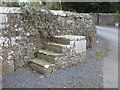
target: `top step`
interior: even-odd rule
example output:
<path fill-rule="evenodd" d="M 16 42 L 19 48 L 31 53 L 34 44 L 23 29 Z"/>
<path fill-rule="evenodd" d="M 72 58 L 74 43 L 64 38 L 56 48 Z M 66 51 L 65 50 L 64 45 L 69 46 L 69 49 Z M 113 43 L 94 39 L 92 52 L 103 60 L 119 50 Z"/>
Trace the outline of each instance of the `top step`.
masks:
<path fill-rule="evenodd" d="M 85 38 L 85 36 L 81 36 L 69 35 L 65 35 L 61 36 L 55 36 L 53 37 L 57 38 L 61 39 L 59 38 L 68 40 L 73 41 L 78 41 L 86 39 Z"/>
<path fill-rule="evenodd" d="M 53 36 L 51 40 L 51 42 L 57 43 L 61 44 L 70 45 L 70 41 L 78 41 L 85 40 L 85 36 L 81 36 L 71 35 L 63 35 L 61 36 Z"/>

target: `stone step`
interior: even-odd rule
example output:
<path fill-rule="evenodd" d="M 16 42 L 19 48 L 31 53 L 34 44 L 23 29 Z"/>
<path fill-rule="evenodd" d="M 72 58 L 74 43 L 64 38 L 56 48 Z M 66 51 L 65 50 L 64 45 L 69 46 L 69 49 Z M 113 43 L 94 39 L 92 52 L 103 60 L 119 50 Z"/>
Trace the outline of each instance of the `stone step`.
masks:
<path fill-rule="evenodd" d="M 38 59 L 33 59 L 31 61 L 30 59 L 30 63 L 29 66 L 33 69 L 41 73 L 46 74 L 52 73 L 52 70 L 54 69 L 52 69 L 55 65 L 48 62 L 44 60 Z"/>
<path fill-rule="evenodd" d="M 45 50 L 39 50 L 35 52 L 35 57 L 38 59 L 32 59 L 29 64 L 31 68 L 39 72 L 44 74 L 48 74 L 56 71 L 62 70 L 66 68 L 77 64 L 85 60 L 85 58 L 84 58 L 86 54 L 85 55 L 86 51 L 86 40 L 84 36 L 65 35 L 63 36 L 54 36 L 51 40 L 51 42 L 48 42 L 44 43 L 43 48 Z"/>
<path fill-rule="evenodd" d="M 78 41 L 85 40 L 85 36 L 80 36 L 68 35 L 65 35 L 61 36 L 54 36 L 51 38 L 51 42 L 62 44 L 69 45 L 72 43 L 69 41 Z"/>
<path fill-rule="evenodd" d="M 86 51 L 86 46 L 87 40 L 86 42 L 85 36 L 79 36 L 69 35 L 65 35 L 63 36 L 55 36 L 51 39 L 52 41 L 50 42 L 53 42 L 66 45 L 66 44 L 69 45 L 70 45 L 71 49 L 73 49 L 75 53 L 81 53 Z"/>
<path fill-rule="evenodd" d="M 44 50 L 40 50 L 36 52 L 35 53 L 35 57 L 39 59 L 45 60 L 51 63 L 56 63 L 57 61 L 57 57 L 63 56 L 63 54 L 59 53 L 51 52 L 53 51 Z"/>
<path fill-rule="evenodd" d="M 71 67 L 75 65 L 80 64 L 80 63 L 85 61 L 85 58 L 82 57 L 85 57 L 83 56 L 87 54 L 83 53 L 82 52 L 82 56 L 80 59 L 80 56 L 76 58 L 79 58 L 77 59 L 73 58 L 73 60 L 72 61 L 68 60 L 63 62 L 58 62 L 60 63 L 54 64 L 50 63 L 44 60 L 38 59 L 34 59 L 30 60 L 30 64 L 29 65 L 32 69 L 44 74 L 49 74 L 54 72 L 63 70 L 69 67 Z"/>
<path fill-rule="evenodd" d="M 46 44 L 45 42 L 43 48 L 47 50 L 59 53 L 63 53 L 69 51 L 70 51 L 70 45 L 66 45 L 54 43 L 47 42 Z"/>
<path fill-rule="evenodd" d="M 51 66 L 55 65 L 53 64 L 51 64 L 51 63 L 44 60 L 38 59 L 31 59 L 30 62 L 31 62 L 38 65 L 42 67 Z"/>
<path fill-rule="evenodd" d="M 70 44 L 69 40 L 63 38 L 51 37 L 51 41 L 52 43 L 56 43 L 65 45 L 69 45 Z"/>

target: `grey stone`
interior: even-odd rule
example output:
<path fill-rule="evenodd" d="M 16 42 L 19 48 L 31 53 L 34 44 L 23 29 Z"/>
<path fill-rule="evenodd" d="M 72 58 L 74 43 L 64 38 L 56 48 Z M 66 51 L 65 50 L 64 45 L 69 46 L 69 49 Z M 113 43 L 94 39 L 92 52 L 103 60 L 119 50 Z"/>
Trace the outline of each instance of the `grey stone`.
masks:
<path fill-rule="evenodd" d="M 6 28 L 5 27 L 5 25 L 0 24 L 0 29 Z"/>
<path fill-rule="evenodd" d="M 57 53 L 45 50 L 39 50 L 39 51 L 35 53 L 36 58 L 37 58 L 48 61 L 52 63 L 55 63 L 56 61 L 56 57 L 59 57 L 63 55 L 64 54 L 58 53 Z"/>
<path fill-rule="evenodd" d="M 0 25 L 2 23 L 6 23 L 8 20 L 7 15 L 5 14 L 0 14 Z"/>
<path fill-rule="evenodd" d="M 12 60 L 8 61 L 3 60 L 2 63 L 2 74 L 3 76 L 11 73 L 14 72 L 14 62 Z"/>
<path fill-rule="evenodd" d="M 48 74 L 52 73 L 52 70 L 46 69 L 35 64 L 30 63 L 29 66 L 33 69 L 39 72 L 44 74 Z"/>
<path fill-rule="evenodd" d="M 71 51 L 69 50 L 70 46 L 71 45 L 64 45 L 55 43 L 51 43 L 47 42 L 49 43 L 45 43 L 43 47 L 44 49 L 55 52 L 59 53 L 63 53 L 67 51 L 67 50 Z"/>
<path fill-rule="evenodd" d="M 22 13 L 21 9 L 16 7 L 0 7 L 0 13 Z"/>
<path fill-rule="evenodd" d="M 17 56 L 19 57 L 15 58 L 14 62 L 15 66 L 14 65 L 15 70 L 17 70 L 21 68 L 25 65 L 24 61 L 23 56 Z"/>

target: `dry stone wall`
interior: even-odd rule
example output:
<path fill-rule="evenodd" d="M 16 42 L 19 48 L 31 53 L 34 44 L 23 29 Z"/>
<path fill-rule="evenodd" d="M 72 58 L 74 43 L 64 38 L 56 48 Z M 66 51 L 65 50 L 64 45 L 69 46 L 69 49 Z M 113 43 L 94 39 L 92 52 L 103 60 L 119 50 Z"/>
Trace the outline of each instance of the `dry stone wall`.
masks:
<path fill-rule="evenodd" d="M 1 19 L 0 24 L 0 32 L 1 36 L 0 37 L 0 45 L 2 50 L 0 59 L 1 58 L 3 67 L 2 69 L 3 71 L 3 75 L 10 73 L 16 70 L 17 70 L 25 65 L 29 59 L 34 58 L 34 51 L 37 49 L 42 48 L 41 38 L 38 36 L 40 36 L 38 30 L 34 29 L 31 29 L 27 30 L 23 28 L 28 26 L 27 25 L 26 23 L 26 26 L 23 20 L 23 16 L 22 18 L 20 8 L 6 7 L 1 7 L 0 14 Z"/>
<path fill-rule="evenodd" d="M 31 9 L 27 10 L 26 16 L 30 16 L 28 18 L 28 22 L 29 20 L 31 21 L 31 25 L 32 25 L 39 30 L 39 32 L 43 34 L 45 38 L 46 37 L 50 38 L 49 37 L 51 36 L 56 35 L 81 35 L 86 36 L 87 42 L 87 46 L 88 48 L 93 46 L 95 42 L 96 36 L 96 30 L 95 25 L 92 20 L 92 18 L 89 14 L 81 13 L 76 13 L 64 11 L 60 11 L 48 10 L 50 11 L 42 10 L 29 10 Z"/>
<path fill-rule="evenodd" d="M 79 35 L 86 36 L 87 42 L 87 46 L 88 48 L 93 46 L 95 42 L 96 38 L 96 34 L 95 25 L 92 20 L 90 15 L 88 14 L 81 13 L 81 14 L 69 12 L 61 11 L 53 11 L 30 9 L 23 8 L 25 9 L 23 9 L 11 7 L 0 7 L 0 42 L 1 50 L 2 50 L 0 58 L 1 58 L 3 66 L 3 74 L 9 73 L 19 69 L 20 68 L 26 65 L 27 65 L 27 63 L 30 59 L 34 58 L 34 52 L 39 49 L 42 49 L 43 47 L 43 43 L 50 40 L 50 38 L 54 35 Z"/>

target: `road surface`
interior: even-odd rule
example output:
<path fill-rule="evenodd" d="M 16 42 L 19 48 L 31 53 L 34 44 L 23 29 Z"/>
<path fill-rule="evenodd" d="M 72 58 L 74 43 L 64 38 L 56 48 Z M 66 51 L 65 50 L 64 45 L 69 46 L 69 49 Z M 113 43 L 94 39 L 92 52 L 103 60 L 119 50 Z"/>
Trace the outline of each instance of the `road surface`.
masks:
<path fill-rule="evenodd" d="M 97 32 L 98 36 L 102 37 L 105 41 L 106 39 L 106 43 L 108 46 L 108 48 L 110 52 L 109 52 L 108 56 L 105 57 L 103 61 L 103 84 L 104 88 L 118 88 L 118 28 L 112 27 L 108 27 L 96 26 L 97 30 Z"/>

